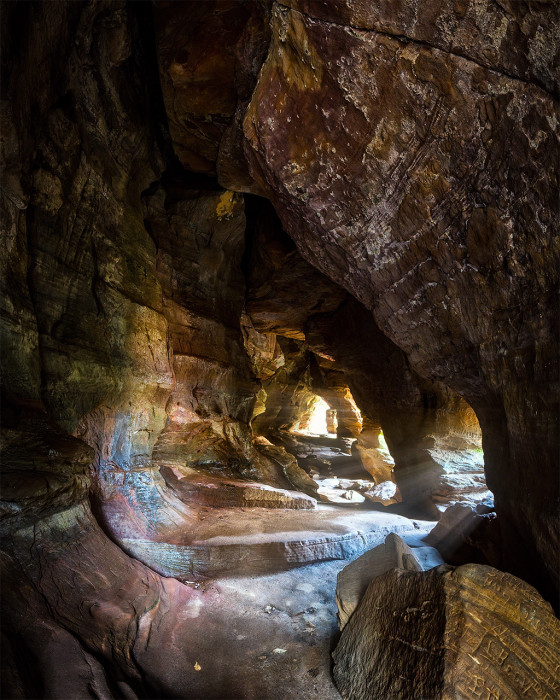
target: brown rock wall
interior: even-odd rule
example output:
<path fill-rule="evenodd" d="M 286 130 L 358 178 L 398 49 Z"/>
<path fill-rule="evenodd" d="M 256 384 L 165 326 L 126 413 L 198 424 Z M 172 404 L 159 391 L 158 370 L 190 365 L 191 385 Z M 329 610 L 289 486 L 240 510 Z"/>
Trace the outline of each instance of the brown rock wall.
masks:
<path fill-rule="evenodd" d="M 444 382 L 472 405 L 482 425 L 489 483 L 510 539 L 509 558 L 511 569 L 558 583 L 558 569 L 557 388 L 558 309 L 554 294 L 558 284 L 558 105 L 544 88 L 502 72 L 506 53 L 517 51 L 501 39 L 488 68 L 477 60 L 484 41 L 464 42 L 464 54 L 406 38 L 406 30 L 393 37 L 380 30 L 364 30 L 310 17 L 276 4 L 273 11 L 273 41 L 245 119 L 247 147 L 253 175 L 270 196 L 284 226 L 306 259 L 346 288 L 370 310 L 385 333 L 404 350 L 413 368 L 424 377 Z M 519 20 L 527 30 L 527 44 L 537 47 L 545 29 L 541 11 L 557 27 L 556 7 L 514 9 L 508 4 L 504 38 Z M 419 8 L 415 25 L 442 27 L 450 6 L 426 4 Z M 538 72 L 540 81 L 547 81 L 553 55 L 542 46 L 519 73 Z M 514 550 L 520 537 L 528 553 L 536 546 L 535 554 L 520 568 L 516 568 Z M 464 4 L 468 21 L 482 4 Z M 490 13 L 493 22 L 504 8 Z"/>
<path fill-rule="evenodd" d="M 247 301 L 247 312 L 258 329 L 304 338 L 316 360 L 310 362 L 311 381 L 309 388 L 338 411 L 339 435 L 358 437 L 360 430 L 360 418 L 352 401 L 347 398 L 349 387 L 361 410 L 384 431 L 396 464 L 394 476 L 380 454 L 366 446 L 367 438 L 362 441 L 363 466 L 382 481 L 396 479 L 407 503 L 415 503 L 419 510 L 436 514 L 430 495 L 438 487 L 442 468 L 427 450 L 443 440 L 458 448 L 467 435 L 476 435 L 479 431 L 476 416 L 467 403 L 440 383 L 423 379 L 411 367 L 404 353 L 380 331 L 371 313 L 358 302 L 301 258 L 279 224 L 277 217 L 262 205 L 253 220 Z M 269 412 L 274 402 L 281 405 L 285 390 L 277 386 L 287 379 L 281 372 L 265 386 L 265 390 L 279 392 L 278 397 L 267 399 Z M 290 427 L 290 422 L 285 420 L 284 427 Z"/>
<path fill-rule="evenodd" d="M 162 162 L 150 113 L 140 98 L 151 78 L 144 53 L 130 54 L 131 41 L 139 41 L 143 31 L 140 16 L 128 16 L 124 5 L 118 3 L 96 6 L 67 4 L 50 5 L 30 4 L 25 9 L 26 39 L 3 58 L 10 79 L 4 83 L 3 117 L 7 135 L 5 155 L 10 173 L 2 192 L 11 245 L 3 250 L 5 297 L 5 397 L 16 403 L 32 401 L 68 433 L 75 432 L 96 448 L 97 458 L 129 464 L 145 462 L 165 418 L 164 408 L 173 380 L 167 344 L 167 323 L 162 313 L 162 292 L 155 273 L 155 247 L 144 226 L 140 208 L 140 193 L 159 173 Z M 39 82 L 30 64 L 42 67 Z M 15 154 L 19 155 L 19 170 L 15 170 Z M 17 266 L 11 264 L 19 250 Z"/>
<path fill-rule="evenodd" d="M 450 0 L 427 3 L 421 8 L 412 0 L 384 0 L 374 3 L 363 0 L 336 0 L 326 3 L 315 0 L 287 0 L 283 4 L 315 18 L 360 29 L 373 31 L 402 39 L 424 44 L 451 54 L 466 58 L 485 67 L 540 86 L 558 95 L 560 84 L 558 67 L 559 50 L 553 36 L 559 19 L 558 10 L 554 3 L 530 5 L 509 0 L 496 3 L 489 0 L 463 0 L 457 3 Z"/>
<path fill-rule="evenodd" d="M 160 2 L 154 8 L 157 50 L 163 96 L 169 121 L 169 128 L 175 152 L 183 165 L 191 171 L 218 175 L 221 185 L 232 190 L 261 193 L 249 172 L 243 149 L 242 120 L 270 41 L 268 3 L 251 0 L 240 2 L 233 0 L 211 0 L 203 3 Z"/>

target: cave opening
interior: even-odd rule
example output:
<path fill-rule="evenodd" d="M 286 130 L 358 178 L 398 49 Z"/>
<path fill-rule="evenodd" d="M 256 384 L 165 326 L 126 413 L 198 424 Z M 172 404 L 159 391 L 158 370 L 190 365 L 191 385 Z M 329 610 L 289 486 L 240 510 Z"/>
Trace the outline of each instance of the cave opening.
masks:
<path fill-rule="evenodd" d="M 332 438 L 336 437 L 338 423 L 336 413 L 336 409 L 332 409 L 326 401 L 319 396 L 315 395 L 309 408 L 309 416 L 301 419 L 293 426 L 291 432 L 323 437 Z"/>
<path fill-rule="evenodd" d="M 0 318 L 1 332 L 1 697 L 183 698 L 217 700 L 308 698 L 367 700 L 396 698 L 558 697 L 560 489 L 558 465 L 558 221 L 557 17 L 552 3 L 406 3 L 395 13 L 388 3 L 231 0 L 134 2 L 7 2 L 1 3 L 2 145 Z"/>

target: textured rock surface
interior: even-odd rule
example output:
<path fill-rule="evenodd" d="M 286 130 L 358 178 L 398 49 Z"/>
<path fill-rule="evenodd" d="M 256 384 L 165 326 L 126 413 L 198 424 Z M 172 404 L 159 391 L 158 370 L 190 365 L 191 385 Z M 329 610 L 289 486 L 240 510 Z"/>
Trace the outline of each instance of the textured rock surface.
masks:
<path fill-rule="evenodd" d="M 353 453 L 357 453 L 365 469 L 372 477 L 376 483 L 381 483 L 393 479 L 394 460 L 389 452 L 383 449 L 380 443 L 379 438 L 381 431 L 380 427 L 368 419 L 366 419 L 363 424 L 363 428 L 356 442 L 352 447 Z"/>
<path fill-rule="evenodd" d="M 558 108 L 551 94 L 557 73 L 557 45 L 543 38 L 558 27 L 558 6 L 484 3 L 399 4 L 382 3 L 370 10 L 367 3 L 294 3 L 292 11 L 276 4 L 273 11 L 272 43 L 244 122 L 253 175 L 269 195 L 284 225 L 305 258 L 356 296 L 374 315 L 380 327 L 404 351 L 418 374 L 442 381 L 465 398 L 476 411 L 482 426 L 489 488 L 495 493 L 497 513 L 504 523 L 508 566 L 536 579 L 550 591 L 560 588 L 555 554 L 559 549 L 557 456 L 558 306 L 554 293 L 558 284 Z M 517 543 L 522 540 L 527 559 L 520 560 Z"/>
<path fill-rule="evenodd" d="M 294 340 L 278 337 L 277 341 L 285 361 L 275 374 L 262 382 L 260 396 L 263 404 L 258 408 L 251 424 L 253 431 L 258 435 L 270 435 L 279 430 L 287 430 L 298 426 L 305 427 L 311 417 L 313 407 L 316 397 L 313 391 L 310 370 L 311 355 L 308 349 L 300 342 Z"/>
<path fill-rule="evenodd" d="M 343 629 L 358 605 L 364 593 L 373 579 L 392 569 L 402 569 L 410 571 L 420 571 L 424 569 L 415 557 L 413 552 L 397 534 L 391 532 L 385 539 L 384 543 L 367 552 L 343 569 L 337 576 L 336 600 L 338 611 L 337 616 L 339 628 Z"/>
<path fill-rule="evenodd" d="M 237 2 L 230 0 L 212 0 L 202 3 L 160 2 L 155 8 L 156 40 L 162 90 L 175 152 L 185 167 L 190 171 L 214 174 L 219 171 L 221 181 L 228 187 L 259 191 L 249 174 L 242 147 L 242 104 L 248 102 L 268 46 L 269 33 L 264 6 L 257 2 Z"/>
<path fill-rule="evenodd" d="M 151 536 L 138 531 L 128 531 L 127 518 L 120 518 L 122 530 L 114 532 L 124 550 L 163 576 L 172 576 L 181 581 L 199 581 L 209 578 L 237 575 L 262 575 L 316 562 L 351 558 L 376 545 L 391 531 L 407 534 L 416 533 L 420 529 L 426 534 L 432 524 L 426 521 L 414 521 L 398 515 L 367 511 L 349 512 L 334 505 L 321 505 L 316 509 L 298 508 L 287 515 L 288 511 L 275 508 L 268 510 L 259 508 L 255 509 L 222 508 L 217 512 L 212 509 L 199 509 L 189 523 L 169 523 L 167 529 Z M 300 495 L 300 501 L 310 498 Z"/>
<path fill-rule="evenodd" d="M 160 468 L 167 483 L 178 495 L 183 502 L 197 505 L 219 507 L 300 508 L 312 508 L 316 505 L 313 500 L 304 496 L 298 492 L 284 490 L 256 482 L 228 480 L 207 476 L 194 469 L 164 466 Z M 316 485 L 314 489 L 312 493 L 316 492 Z"/>
<path fill-rule="evenodd" d="M 469 505 L 457 504 L 445 509 L 439 521 L 426 538 L 426 542 L 439 550 L 447 563 L 462 564 L 467 562 L 488 563 L 492 562 L 498 564 L 503 560 L 503 553 L 501 549 L 501 539 L 500 524 L 494 513 L 480 513 Z"/>
<path fill-rule="evenodd" d="M 280 488 L 291 488 L 278 467 L 255 450 L 248 425 L 258 389 L 246 354 L 240 326 L 245 287 L 241 264 L 244 248 L 245 217 L 243 199 L 235 193 L 221 190 L 195 190 L 185 177 L 167 178 L 145 198 L 150 231 L 158 245 L 157 270 L 163 293 L 163 311 L 169 325 L 169 341 L 172 351 L 175 386 L 166 406 L 167 422 L 155 445 L 153 456 L 157 463 L 179 468 L 184 466 L 202 469 L 213 474 L 263 480 Z"/>
<path fill-rule="evenodd" d="M 375 579 L 369 586 L 360 605 L 346 626 L 333 656 L 335 682 L 343 697 L 353 699 L 420 697 L 425 698 L 476 698 L 483 693 L 491 697 L 530 697 L 555 698 L 559 693 L 558 669 L 560 662 L 560 625 L 551 608 L 534 589 L 515 577 L 489 567 L 466 565 L 453 570 L 445 566 L 419 573 L 400 570 L 392 570 Z"/>

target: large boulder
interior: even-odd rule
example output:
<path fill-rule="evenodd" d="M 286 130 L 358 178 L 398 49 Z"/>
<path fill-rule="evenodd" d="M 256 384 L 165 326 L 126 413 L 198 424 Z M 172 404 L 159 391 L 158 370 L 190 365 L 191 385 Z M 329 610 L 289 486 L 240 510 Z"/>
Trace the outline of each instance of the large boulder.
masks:
<path fill-rule="evenodd" d="M 448 563 L 458 565 L 470 562 L 483 563 L 496 562 L 500 560 L 500 529 L 495 514 L 491 513 L 482 514 L 466 504 L 455 504 L 444 511 L 440 520 L 425 538 L 426 542 L 437 549 Z"/>
<path fill-rule="evenodd" d="M 343 697 L 353 700 L 401 700 L 405 698 L 439 699 L 510 698 L 526 697 L 555 698 L 560 694 L 560 682 L 557 674 L 560 661 L 560 623 L 550 607 L 532 587 L 513 576 L 490 567 L 470 564 L 454 569 L 443 565 L 424 573 L 392 569 L 371 582 L 360 605 L 344 629 L 339 643 L 333 655 L 335 682 Z"/>
<path fill-rule="evenodd" d="M 344 568 L 338 575 L 337 579 L 336 600 L 338 608 L 337 616 L 339 628 L 343 629 L 358 605 L 368 586 L 372 580 L 389 570 L 394 568 L 412 571 L 422 571 L 444 563 L 436 549 L 425 547 L 413 550 L 396 533 L 390 533 L 386 538 L 384 543 L 367 552 Z M 420 549 L 421 555 L 417 556 Z"/>

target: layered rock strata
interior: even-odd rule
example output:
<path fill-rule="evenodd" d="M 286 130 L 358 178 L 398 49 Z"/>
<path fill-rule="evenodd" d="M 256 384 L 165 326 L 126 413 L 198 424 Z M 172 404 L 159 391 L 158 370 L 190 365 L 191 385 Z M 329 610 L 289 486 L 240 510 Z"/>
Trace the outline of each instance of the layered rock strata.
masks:
<path fill-rule="evenodd" d="M 319 390 L 334 404 L 348 387 L 374 433 L 382 428 L 396 461 L 395 475 L 405 499 L 425 509 L 442 467 L 441 436 L 453 450 L 465 449 L 453 441 L 474 424 L 466 399 L 480 420 L 489 486 L 495 494 L 501 540 L 486 557 L 533 579 L 552 601 L 558 588 L 557 369 L 558 199 L 557 9 L 553 4 L 474 1 L 436 4 L 290 1 L 285 2 L 131 3 L 4 3 L 2 10 L 2 186 L 1 190 L 2 468 L 3 692 L 8 697 L 179 697 L 201 687 L 197 658 L 186 660 L 187 629 L 203 604 L 217 600 L 173 579 L 263 571 L 358 554 L 392 529 L 410 530 L 415 524 L 313 506 L 317 487 L 284 450 L 253 438 L 252 431 L 265 434 L 306 421 Z M 437 667 L 458 692 L 475 693 L 490 680 L 497 692 L 558 695 L 550 644 L 559 642 L 549 610 L 530 589 L 503 574 L 473 567 L 413 580 L 401 598 L 413 609 L 425 593 L 432 616 L 458 666 L 437 645 L 434 659 L 423 655 L 424 632 L 404 614 L 405 664 L 419 670 L 427 693 L 440 693 Z M 278 239 L 279 220 L 272 217 L 270 241 L 260 235 L 258 200 L 234 192 L 266 194 L 298 250 Z M 492 622 L 511 647 L 495 647 L 496 634 L 474 629 L 489 647 L 474 648 L 461 606 Z M 506 671 L 475 675 L 503 658 Z M 358 432 L 351 410 L 340 432 Z M 287 507 L 296 512 L 297 529 L 286 529 Z M 531 639 L 531 651 L 518 639 L 519 628 Z M 255 693 L 278 690 L 258 680 Z M 387 603 L 400 586 L 387 584 Z M 394 638 L 384 651 L 402 652 Z"/>
<path fill-rule="evenodd" d="M 312 356 L 301 351 L 300 380 L 336 410 L 339 418 L 339 435 L 358 437 L 356 452 L 377 483 L 395 480 L 405 502 L 418 510 L 437 515 L 430 495 L 440 487 L 440 479 L 449 461 L 469 461 L 469 454 L 460 455 L 459 450 L 480 439 L 477 418 L 467 403 L 439 382 L 424 379 L 412 370 L 404 353 L 382 333 L 369 311 L 302 259 L 279 225 L 277 217 L 262 204 L 251 217 L 252 229 L 249 283 L 246 308 L 254 329 L 265 334 L 275 333 L 304 341 Z M 377 448 L 376 437 L 382 428 L 396 466 L 389 465 Z M 290 421 L 264 423 L 266 412 L 253 423 L 253 428 L 264 432 L 290 426 Z M 286 366 L 279 373 L 266 381 L 263 388 L 287 384 Z M 266 410 L 270 413 L 275 405 L 289 405 L 270 393 Z M 362 419 L 354 398 L 366 420 L 367 431 L 360 437 Z M 309 368 L 309 379 L 304 373 L 305 362 Z M 444 459 L 444 447 L 448 448 L 448 460 Z M 297 376 L 288 383 L 296 384 Z"/>
<path fill-rule="evenodd" d="M 359 606 L 346 625 L 334 654 L 334 675 L 336 684 L 343 697 L 352 699 L 420 697 L 425 698 L 474 698 L 484 693 L 500 697 L 532 697 L 554 698 L 560 690 L 557 673 L 559 663 L 560 624 L 550 607 L 534 589 L 515 577 L 490 567 L 468 565 L 453 569 L 442 565 L 425 573 L 394 569 L 378 577 L 371 582 Z"/>

